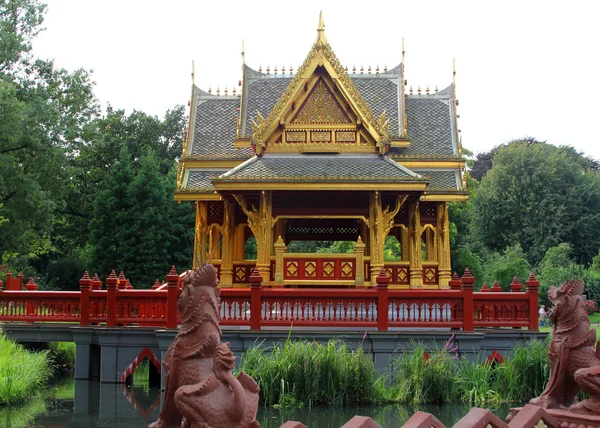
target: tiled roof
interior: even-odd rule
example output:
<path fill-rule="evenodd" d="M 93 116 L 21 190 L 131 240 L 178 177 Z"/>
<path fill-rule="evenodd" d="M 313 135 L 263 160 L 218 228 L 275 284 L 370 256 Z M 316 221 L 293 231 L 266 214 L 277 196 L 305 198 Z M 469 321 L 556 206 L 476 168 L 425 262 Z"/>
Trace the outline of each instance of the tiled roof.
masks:
<path fill-rule="evenodd" d="M 394 136 L 399 134 L 398 119 L 398 87 L 397 82 L 384 78 L 373 77 L 361 78 L 360 75 L 351 75 L 350 77 L 371 109 L 375 117 L 379 117 L 385 109 L 386 115 L 390 120 L 389 134 Z"/>
<path fill-rule="evenodd" d="M 293 155 L 266 155 L 259 157 L 254 157 L 213 181 L 279 181 L 325 182 L 330 180 L 352 182 L 383 182 L 396 181 L 400 182 L 415 181 L 427 181 L 418 175 L 388 158 L 375 155 L 342 155 L 338 154 L 324 155 L 307 154 Z"/>
<path fill-rule="evenodd" d="M 421 175 L 429 177 L 430 183 L 427 189 L 428 192 L 449 191 L 463 191 L 461 178 L 459 170 L 420 170 L 413 170 Z"/>
<path fill-rule="evenodd" d="M 211 193 L 215 191 L 214 187 L 211 182 L 210 178 L 221 174 L 224 172 L 221 170 L 217 171 L 211 170 L 190 170 L 189 172 L 188 179 L 183 188 L 178 190 L 187 191 L 193 191 L 201 193 Z"/>
<path fill-rule="evenodd" d="M 203 99 L 198 102 L 196 113 L 194 134 L 193 135 L 193 144 L 191 154 L 194 156 L 211 155 L 218 154 L 225 155 L 231 158 L 232 155 L 241 159 L 246 159 L 252 156 L 253 152 L 250 148 L 246 148 L 238 149 L 233 146 L 233 142 L 236 135 L 237 123 L 240 102 L 239 99 L 224 98 L 214 97 L 214 99 Z"/>
<path fill-rule="evenodd" d="M 269 114 L 291 81 L 291 78 L 285 77 L 272 77 L 268 77 L 252 81 L 248 84 L 248 97 L 247 104 L 245 108 L 247 112 L 246 125 L 246 136 L 252 136 L 252 127 L 251 125 L 252 119 L 257 120 L 257 110 L 266 118 Z"/>
<path fill-rule="evenodd" d="M 411 142 L 410 148 L 390 148 L 390 154 L 394 155 L 417 156 L 434 156 L 441 157 L 454 155 L 452 120 L 450 106 L 450 100 L 446 98 L 440 98 L 433 96 L 406 96 L 406 104 L 409 138 Z"/>

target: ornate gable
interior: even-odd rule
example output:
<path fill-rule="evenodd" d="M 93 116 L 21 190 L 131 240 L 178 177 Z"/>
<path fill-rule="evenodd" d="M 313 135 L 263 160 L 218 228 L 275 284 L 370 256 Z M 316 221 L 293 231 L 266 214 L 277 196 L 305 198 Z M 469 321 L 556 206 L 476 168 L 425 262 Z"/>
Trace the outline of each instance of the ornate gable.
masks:
<path fill-rule="evenodd" d="M 257 121 L 252 121 L 252 144 L 258 156 L 266 152 L 317 152 L 328 153 L 351 152 L 384 154 L 389 149 L 390 139 L 388 132 L 389 121 L 384 111 L 377 120 L 371 110 L 333 52 L 325 37 L 323 20 L 321 15 L 319 25 L 317 39 L 304 62 L 266 119 L 258 112 Z"/>

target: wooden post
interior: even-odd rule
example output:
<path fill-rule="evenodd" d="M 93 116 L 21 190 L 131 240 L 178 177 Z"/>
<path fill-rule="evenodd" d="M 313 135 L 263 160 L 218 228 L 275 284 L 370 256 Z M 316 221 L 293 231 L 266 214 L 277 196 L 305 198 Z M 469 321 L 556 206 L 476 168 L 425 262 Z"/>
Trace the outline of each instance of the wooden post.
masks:
<path fill-rule="evenodd" d="M 222 245 L 220 275 L 220 286 L 223 288 L 228 288 L 233 286 L 233 268 L 235 232 L 235 227 L 234 223 L 235 217 L 235 202 L 231 200 L 224 200 L 224 211 L 222 231 Z"/>
<path fill-rule="evenodd" d="M 123 271 L 120 271 L 120 273 L 118 277 L 117 287 L 120 291 L 121 290 L 125 289 L 126 285 L 126 281 L 127 282 L 125 278 L 124 273 Z"/>
<path fill-rule="evenodd" d="M 91 283 L 92 290 L 100 290 L 102 287 L 102 283 L 97 274 L 98 273 L 95 273 Z"/>
<path fill-rule="evenodd" d="M 520 292 L 523 290 L 523 286 L 520 282 L 517 276 L 516 275 L 513 279 L 512 283 L 510 285 L 511 292 Z"/>
<path fill-rule="evenodd" d="M 379 274 L 376 279 L 378 294 L 378 304 L 377 308 L 378 320 L 378 331 L 387 331 L 389 323 L 388 322 L 389 300 L 388 295 L 388 287 L 389 279 L 386 273 L 384 268 L 382 267 Z"/>
<path fill-rule="evenodd" d="M 463 324 L 463 331 L 474 332 L 474 311 L 473 290 L 473 286 L 475 279 L 470 272 L 469 268 L 466 268 L 463 276 L 461 279 L 463 294 L 464 319 Z"/>
<path fill-rule="evenodd" d="M 363 241 L 360 236 L 359 236 L 357 241 L 355 245 L 355 253 L 356 257 L 355 264 L 355 284 L 358 288 L 364 286 L 365 279 L 364 264 L 365 243 Z"/>
<path fill-rule="evenodd" d="M 87 270 L 79 281 L 80 289 L 80 303 L 79 305 L 80 323 L 81 326 L 89 326 L 89 297 L 92 280 L 89 276 Z"/>
<path fill-rule="evenodd" d="M 177 328 L 177 316 L 178 284 L 179 276 L 174 266 L 173 265 L 166 277 L 167 283 L 167 312 L 166 327 L 172 329 Z"/>
<path fill-rule="evenodd" d="M 261 284 L 263 280 L 256 265 L 253 271 L 249 278 L 250 283 L 251 287 L 251 299 L 250 303 L 251 307 L 250 312 L 250 326 L 251 330 L 261 330 L 261 311 L 262 307 L 261 300 Z"/>
<path fill-rule="evenodd" d="M 454 272 L 454 273 L 451 278 L 451 279 L 448 284 L 451 290 L 460 290 L 461 288 L 461 282 L 456 272 Z"/>
<path fill-rule="evenodd" d="M 448 214 L 448 204 L 445 202 L 440 202 L 437 206 L 437 234 L 438 268 L 439 288 L 445 288 L 449 286 L 451 272 L 450 251 L 449 219 Z"/>
<path fill-rule="evenodd" d="M 33 305 L 30 300 L 29 298 L 26 303 L 26 310 L 28 318 L 26 322 L 29 323 L 33 323 L 33 319 L 34 313 Z M 25 287 L 27 291 L 36 291 L 38 287 L 35 283 L 32 277 L 30 277 L 30 279 L 28 283 L 27 283 Z"/>
<path fill-rule="evenodd" d="M 284 286 L 284 262 L 283 258 L 287 248 L 281 236 L 280 235 L 274 245 L 275 251 L 275 267 L 274 282 L 276 286 Z"/>
<path fill-rule="evenodd" d="M 529 296 L 529 330 L 534 331 L 538 331 L 539 322 L 538 321 L 538 297 L 539 281 L 535 277 L 533 271 L 529 278 L 526 282 L 527 292 Z"/>
<path fill-rule="evenodd" d="M 423 284 L 422 259 L 421 241 L 422 229 L 420 217 L 420 207 L 418 201 L 409 205 L 409 221 L 408 229 L 409 227 L 410 267 L 409 271 L 410 277 L 410 288 L 422 288 Z"/>
<path fill-rule="evenodd" d="M 110 275 L 106 279 L 105 281 L 107 289 L 107 312 L 106 327 L 116 327 L 116 301 L 117 283 L 118 279 L 116 275 L 114 270 L 112 270 Z"/>

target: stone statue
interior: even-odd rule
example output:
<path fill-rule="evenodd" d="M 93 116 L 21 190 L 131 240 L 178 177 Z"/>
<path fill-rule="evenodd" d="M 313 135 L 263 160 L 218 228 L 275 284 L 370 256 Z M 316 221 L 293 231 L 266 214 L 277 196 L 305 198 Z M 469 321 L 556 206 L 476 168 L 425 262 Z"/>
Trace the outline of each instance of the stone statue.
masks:
<path fill-rule="evenodd" d="M 168 350 L 163 363 L 165 378 L 165 401 L 158 420 L 148 428 L 251 428 L 260 426 L 255 419 L 259 397 L 259 388 L 252 378 L 242 372 L 235 378 L 230 371 L 234 368 L 235 357 L 229 347 L 229 343 L 221 343 L 221 331 L 219 325 L 219 289 L 216 269 L 211 265 L 206 265 L 200 270 L 189 273 L 183 280 L 183 289 L 178 301 L 178 306 L 182 320 L 181 328 Z"/>
<path fill-rule="evenodd" d="M 541 396 L 531 400 L 531 404 L 550 409 L 568 408 L 572 412 L 595 415 L 600 414 L 600 347 L 596 343 L 596 331 L 591 329 L 588 315 L 585 309 L 585 303 L 586 297 L 582 295 L 585 283 L 581 280 L 565 282 L 560 288 L 551 287 L 548 296 L 554 306 L 549 316 L 553 324 L 552 338 L 549 346 L 550 378 L 546 387 Z M 577 404 L 576 398 L 581 388 L 591 397 Z"/>

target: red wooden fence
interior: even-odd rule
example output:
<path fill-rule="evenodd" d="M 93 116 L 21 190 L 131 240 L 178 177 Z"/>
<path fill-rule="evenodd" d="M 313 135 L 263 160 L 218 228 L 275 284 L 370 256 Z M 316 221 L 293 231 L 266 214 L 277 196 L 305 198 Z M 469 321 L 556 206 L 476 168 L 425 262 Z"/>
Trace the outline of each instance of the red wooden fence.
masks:
<path fill-rule="evenodd" d="M 221 288 L 220 325 L 229 326 L 246 326 L 254 330 L 281 326 L 373 328 L 384 331 L 390 328 L 413 327 L 450 328 L 472 331 L 477 327 L 525 327 L 534 331 L 538 329 L 537 304 L 539 283 L 532 274 L 524 286 L 516 278 L 510 286 L 511 292 L 502 292 L 500 287 L 483 288 L 481 292 L 473 292 L 474 278 L 467 269 L 462 278 L 454 274 L 447 290 L 408 290 L 388 289 L 389 276 L 384 271 L 377 277 L 377 287 L 352 289 L 302 288 L 273 288 L 261 286 L 262 279 L 255 269 L 248 277 L 251 288 Z M 107 287 L 102 289 L 102 283 L 96 275 L 92 280 L 86 272 L 80 281 L 80 291 L 38 291 L 32 278 L 26 286 L 26 290 L 3 290 L 0 280 L 0 322 L 74 322 L 83 326 L 104 324 L 108 327 L 131 325 L 176 328 L 180 321 L 177 308 L 177 300 L 180 290 L 180 277 L 173 267 L 166 278 L 167 286 L 151 290 L 134 290 L 127 287 L 128 282 L 122 274 L 118 277 L 112 272 L 105 282 Z"/>

